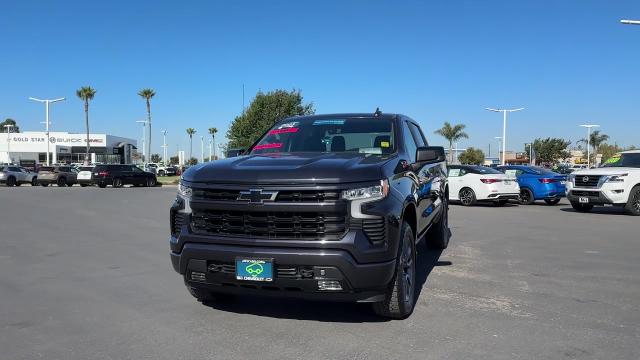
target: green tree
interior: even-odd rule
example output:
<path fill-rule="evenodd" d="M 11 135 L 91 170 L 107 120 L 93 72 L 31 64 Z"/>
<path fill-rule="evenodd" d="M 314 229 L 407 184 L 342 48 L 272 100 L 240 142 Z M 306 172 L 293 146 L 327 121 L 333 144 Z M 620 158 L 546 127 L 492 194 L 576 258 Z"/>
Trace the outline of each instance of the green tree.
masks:
<path fill-rule="evenodd" d="M 450 163 L 454 163 L 453 143 L 461 139 L 468 139 L 468 134 L 464 130 L 467 125 L 461 124 L 457 124 L 453 126 L 448 122 L 445 122 L 442 128 L 438 129 L 434 133 L 443 137 L 448 140 L 449 144 Z"/>
<path fill-rule="evenodd" d="M 186 132 L 189 136 L 190 142 L 190 148 L 189 157 L 190 159 L 193 158 L 192 155 L 192 140 L 193 136 L 196 132 L 196 130 L 192 128 L 188 128 L 187 127 Z"/>
<path fill-rule="evenodd" d="M 459 160 L 461 164 L 478 165 L 482 165 L 485 159 L 485 153 L 480 149 L 472 148 L 474 147 L 469 147 L 463 152 L 459 155 Z"/>
<path fill-rule="evenodd" d="M 601 145 L 605 143 L 609 138 L 609 136 L 603 133 L 602 134 L 600 130 L 596 130 L 590 133 L 589 140 L 589 145 L 591 148 L 591 163 L 594 163 L 595 158 Z M 584 138 L 578 141 L 586 144 L 588 139 Z M 585 157 L 587 155 L 585 150 Z"/>
<path fill-rule="evenodd" d="M 535 153 L 536 163 L 555 163 L 561 159 L 569 158 L 571 155 L 567 149 L 571 142 L 558 138 L 548 138 L 544 139 L 538 138 L 533 142 L 533 149 Z"/>
<path fill-rule="evenodd" d="M 192 157 L 188 160 L 187 164 L 190 165 L 197 165 L 198 163 L 198 162 L 197 158 L 193 157 Z"/>
<path fill-rule="evenodd" d="M 179 161 L 179 157 L 177 156 L 171 156 L 169 162 L 172 165 L 177 165 Z"/>
<path fill-rule="evenodd" d="M 90 149 L 89 124 L 89 104 L 96 94 L 96 90 L 89 86 L 83 86 L 76 91 L 76 96 L 84 102 L 85 123 L 86 135 L 86 152 L 84 161 L 84 165 L 88 165 L 90 161 L 89 153 Z"/>
<path fill-rule="evenodd" d="M 0 133 L 4 133 L 8 132 L 8 128 L 4 126 L 7 125 L 12 125 L 11 132 L 14 133 L 18 133 L 20 132 L 19 125 L 18 127 L 16 121 L 10 118 L 8 118 L 1 122 L 0 123 Z"/>
<path fill-rule="evenodd" d="M 160 163 L 162 158 L 161 158 L 160 154 L 155 153 L 157 154 L 152 154 L 150 159 L 152 163 Z"/>
<path fill-rule="evenodd" d="M 149 130 L 149 134 L 147 144 L 147 154 L 151 154 L 151 140 L 152 128 L 150 104 L 151 99 L 156 95 L 155 90 L 148 88 L 144 88 L 138 92 L 138 95 L 144 99 L 145 99 L 147 112 L 147 122 Z"/>
<path fill-rule="evenodd" d="M 207 161 L 213 161 L 211 160 L 218 158 L 215 156 L 216 150 L 215 135 L 218 131 L 218 129 L 214 127 L 208 129 L 209 134 L 212 136 L 212 144 L 213 152 L 214 154 L 209 157 L 211 158 Z"/>
<path fill-rule="evenodd" d="M 228 148 L 245 148 L 253 144 L 258 138 L 278 121 L 285 118 L 298 115 L 312 115 L 315 111 L 312 103 L 303 104 L 303 96 L 299 90 L 293 90 L 289 92 L 284 90 L 276 90 L 266 93 L 258 92 L 244 113 L 234 119 L 227 133 L 227 137 L 229 140 Z"/>

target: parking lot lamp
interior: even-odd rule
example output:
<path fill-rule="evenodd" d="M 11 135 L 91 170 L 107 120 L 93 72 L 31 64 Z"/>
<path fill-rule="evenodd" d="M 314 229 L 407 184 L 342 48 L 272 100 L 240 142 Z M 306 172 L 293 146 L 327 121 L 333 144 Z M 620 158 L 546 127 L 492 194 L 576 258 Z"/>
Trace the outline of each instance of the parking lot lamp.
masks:
<path fill-rule="evenodd" d="M 147 120 L 138 120 L 140 121 L 136 121 L 136 123 L 141 123 L 142 125 L 142 135 L 143 133 L 142 142 L 142 160 L 143 164 L 146 164 L 147 160 L 145 147 L 146 139 L 146 126 L 148 122 Z"/>
<path fill-rule="evenodd" d="M 3 125 L 5 126 L 3 127 L 7 129 L 7 151 L 8 163 L 10 164 L 12 163 L 11 159 L 10 150 L 10 138 L 11 130 L 13 129 L 14 125 L 12 124 Z"/>
<path fill-rule="evenodd" d="M 532 166 L 533 166 L 532 161 L 532 148 L 533 144 L 531 143 L 525 143 L 525 149 L 526 149 L 528 145 L 529 149 L 529 165 Z"/>
<path fill-rule="evenodd" d="M 201 136 L 201 157 L 200 162 L 203 163 L 204 163 L 204 136 Z"/>
<path fill-rule="evenodd" d="M 166 138 L 167 130 L 163 130 L 162 132 L 163 136 L 163 146 L 162 144 L 163 152 L 163 162 L 164 166 L 168 166 L 167 163 L 167 155 L 168 157 Z"/>
<path fill-rule="evenodd" d="M 494 138 L 497 140 L 498 140 L 498 154 L 499 160 L 503 165 L 502 160 L 503 155 L 501 155 L 502 143 L 502 137 L 498 136 Z"/>
<path fill-rule="evenodd" d="M 212 161 L 213 160 L 212 156 L 213 146 L 213 141 L 211 138 L 209 141 L 209 161 Z"/>
<path fill-rule="evenodd" d="M 49 135 L 49 127 L 50 123 L 49 118 L 49 104 L 65 100 L 67 99 L 63 97 L 55 99 L 40 99 L 29 97 L 29 100 L 45 103 L 45 115 L 46 135 L 46 142 L 47 146 L 46 159 L 47 166 L 51 165 L 50 164 L 50 155 L 49 146 L 50 142 Z"/>
<path fill-rule="evenodd" d="M 506 129 L 507 117 L 507 113 L 519 111 L 524 109 L 525 108 L 509 109 L 499 109 L 487 108 L 485 109 L 490 111 L 497 112 L 502 112 L 503 114 L 503 124 L 502 145 L 502 163 L 503 167 L 505 164 L 505 160 L 506 156 L 505 157 L 506 149 Z"/>
<path fill-rule="evenodd" d="M 587 141 L 587 168 L 590 168 L 590 144 L 591 128 L 595 127 L 599 127 L 599 125 L 591 124 L 581 124 L 583 125 L 579 125 L 579 126 L 587 128 L 587 131 L 588 135 L 586 139 Z"/>
<path fill-rule="evenodd" d="M 624 19 L 620 21 L 622 24 L 633 25 L 640 25 L 640 20 L 628 20 Z"/>

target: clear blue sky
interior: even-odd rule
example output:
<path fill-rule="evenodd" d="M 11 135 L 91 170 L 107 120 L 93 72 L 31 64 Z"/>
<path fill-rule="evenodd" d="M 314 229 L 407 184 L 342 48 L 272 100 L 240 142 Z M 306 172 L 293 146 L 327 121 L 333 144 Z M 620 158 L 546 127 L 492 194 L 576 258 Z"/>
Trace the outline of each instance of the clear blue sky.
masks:
<path fill-rule="evenodd" d="M 640 18 L 640 2 L 634 0 L 496 1 L 183 1 L 13 1 L 0 3 L 0 119 L 15 118 L 23 130 L 40 130 L 45 106 L 27 101 L 27 97 L 68 97 L 68 101 L 52 106 L 53 130 L 83 131 L 82 103 L 73 95 L 79 86 L 90 85 L 99 91 L 91 106 L 92 131 L 139 138 L 142 129 L 134 122 L 145 117 L 145 105 L 136 93 L 142 87 L 153 87 L 157 93 L 153 101 L 154 137 L 153 152 L 161 153 L 160 129 L 167 128 L 171 153 L 179 142 L 184 150 L 189 142 L 184 129 L 193 126 L 202 135 L 213 125 L 224 135 L 231 120 L 241 111 L 243 82 L 248 102 L 257 90 L 301 88 L 306 100 L 314 102 L 318 113 L 372 111 L 378 106 L 385 112 L 401 112 L 419 120 L 433 144 L 445 144 L 432 133 L 445 121 L 466 123 L 470 139 L 458 145 L 487 148 L 501 132 L 501 115 L 482 110 L 486 107 L 523 107 L 527 110 L 512 115 L 508 129 L 508 148 L 521 150 L 524 142 L 536 137 L 559 136 L 575 141 L 586 134 L 579 124 L 594 121 L 620 145 L 640 144 L 640 26 L 620 25 L 620 18 Z"/>

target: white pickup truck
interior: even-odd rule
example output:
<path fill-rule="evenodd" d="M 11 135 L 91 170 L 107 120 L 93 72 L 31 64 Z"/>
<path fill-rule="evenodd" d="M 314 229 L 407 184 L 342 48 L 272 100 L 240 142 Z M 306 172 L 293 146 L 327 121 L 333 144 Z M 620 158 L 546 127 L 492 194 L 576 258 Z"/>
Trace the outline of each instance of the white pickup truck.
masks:
<path fill-rule="evenodd" d="M 567 197 L 574 209 L 581 212 L 588 212 L 596 205 L 612 205 L 622 207 L 631 215 L 640 216 L 640 150 L 632 150 L 619 153 L 610 158 L 600 168 L 581 170 L 570 174 L 567 183 L 566 191 Z"/>

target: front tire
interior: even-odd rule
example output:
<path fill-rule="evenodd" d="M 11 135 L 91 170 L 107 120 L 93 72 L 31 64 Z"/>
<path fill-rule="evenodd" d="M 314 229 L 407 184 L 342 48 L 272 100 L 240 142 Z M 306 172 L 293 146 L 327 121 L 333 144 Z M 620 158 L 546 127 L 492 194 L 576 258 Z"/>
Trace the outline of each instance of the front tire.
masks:
<path fill-rule="evenodd" d="M 104 183 L 99 183 L 98 186 L 100 188 L 106 188 L 107 185 Z"/>
<path fill-rule="evenodd" d="M 118 178 L 114 178 L 116 179 L 113 179 L 113 183 L 112 184 L 113 188 L 119 188 L 123 187 L 123 183 L 122 179 Z"/>
<path fill-rule="evenodd" d="M 87 184 L 80 184 L 81 187 L 86 187 L 89 185 Z"/>
<path fill-rule="evenodd" d="M 41 183 L 39 184 L 43 187 L 46 187 L 50 184 L 46 183 Z"/>
<path fill-rule="evenodd" d="M 412 229 L 406 222 L 403 222 L 400 238 L 399 253 L 396 262 L 396 272 L 388 290 L 384 301 L 373 304 L 373 310 L 377 315 L 394 319 L 402 319 L 408 317 L 413 311 L 415 304 L 416 271 L 415 268 L 416 259 L 415 246 L 415 241 Z"/>
<path fill-rule="evenodd" d="M 522 205 L 530 205 L 534 203 L 535 199 L 532 191 L 528 189 L 524 188 L 520 190 L 519 203 Z"/>
<path fill-rule="evenodd" d="M 474 192 L 471 188 L 462 188 L 459 193 L 459 197 L 460 201 L 463 206 L 470 206 L 475 205 L 476 201 L 476 196 Z"/>
<path fill-rule="evenodd" d="M 147 187 L 155 187 L 156 185 L 156 179 L 154 178 L 148 178 L 146 184 Z"/>
<path fill-rule="evenodd" d="M 11 176 L 7 178 L 5 185 L 8 187 L 12 187 L 16 185 L 16 178 L 12 176 Z"/>
<path fill-rule="evenodd" d="M 629 197 L 629 198 L 625 206 L 625 209 L 628 214 L 635 216 L 640 216 L 640 186 L 635 186 L 631 191 Z"/>
<path fill-rule="evenodd" d="M 38 184 L 37 177 L 34 177 L 31 182 L 32 187 L 33 186 L 37 186 Z"/>
<path fill-rule="evenodd" d="M 65 178 L 61 177 L 57 179 L 57 186 L 60 187 L 65 187 L 67 185 L 66 180 Z"/>
<path fill-rule="evenodd" d="M 590 211 L 593 209 L 593 205 L 589 204 L 580 204 L 582 203 L 572 201 L 571 204 L 574 210 L 585 213 Z"/>

